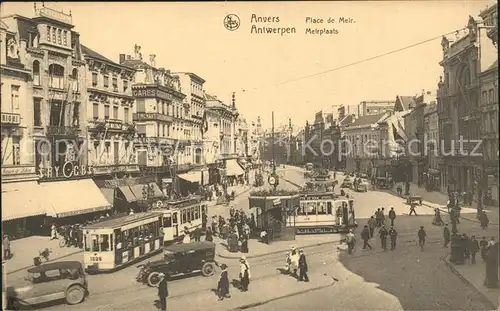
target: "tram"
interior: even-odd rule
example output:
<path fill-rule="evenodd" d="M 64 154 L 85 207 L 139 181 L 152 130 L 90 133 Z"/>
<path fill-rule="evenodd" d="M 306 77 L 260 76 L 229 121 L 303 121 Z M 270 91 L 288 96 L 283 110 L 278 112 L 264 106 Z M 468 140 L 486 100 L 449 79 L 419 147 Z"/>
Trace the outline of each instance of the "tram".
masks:
<path fill-rule="evenodd" d="M 295 216 L 295 222 L 296 234 L 307 234 L 330 233 L 344 232 L 357 226 L 355 218 L 354 205 L 354 201 L 337 195 L 332 192 L 305 192 L 300 195 L 300 205 L 296 211 Z"/>
<path fill-rule="evenodd" d="M 130 215 L 107 218 L 83 228 L 84 242 L 84 264 L 85 270 L 89 273 L 96 273 L 112 271 L 162 251 L 163 239 L 160 229 L 163 219 L 163 214 L 159 212 L 145 212 Z"/>
<path fill-rule="evenodd" d="M 162 208 L 157 211 L 163 212 L 163 218 L 162 225 L 164 237 L 164 245 L 169 244 L 184 234 L 184 229 L 187 228 L 191 232 L 197 229 L 202 229 L 202 222 L 203 214 L 207 212 L 207 205 L 201 201 L 201 197 L 197 196 L 191 197 L 176 201 L 172 201 L 166 202 Z"/>

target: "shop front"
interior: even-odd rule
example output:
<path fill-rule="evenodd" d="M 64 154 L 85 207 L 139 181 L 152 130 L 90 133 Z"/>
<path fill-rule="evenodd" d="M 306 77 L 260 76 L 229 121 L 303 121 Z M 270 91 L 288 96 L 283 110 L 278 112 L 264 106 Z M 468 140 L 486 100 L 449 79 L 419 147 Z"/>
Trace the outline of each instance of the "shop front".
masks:
<path fill-rule="evenodd" d="M 441 173 L 438 169 L 429 168 L 426 175 L 427 178 L 426 183 L 426 188 L 430 191 L 441 191 Z"/>
<path fill-rule="evenodd" d="M 191 171 L 179 174 L 176 176 L 178 177 L 179 189 L 181 196 L 186 196 L 200 192 L 200 188 L 203 184 L 203 177 L 204 175 L 202 170 L 193 170 Z"/>
<path fill-rule="evenodd" d="M 245 172 L 241 166 L 236 159 L 227 159 L 229 160 L 225 160 L 225 166 L 224 170 L 226 178 L 226 182 L 228 186 L 234 186 L 238 184 L 239 183 L 243 183 L 244 179 L 243 179 Z"/>

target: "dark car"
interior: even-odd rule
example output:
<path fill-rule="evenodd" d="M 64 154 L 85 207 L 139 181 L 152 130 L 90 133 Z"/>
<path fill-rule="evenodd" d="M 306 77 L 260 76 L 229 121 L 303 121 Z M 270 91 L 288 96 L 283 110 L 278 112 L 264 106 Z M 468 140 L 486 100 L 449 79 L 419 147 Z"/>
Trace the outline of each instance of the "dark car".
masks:
<path fill-rule="evenodd" d="M 36 305 L 52 301 L 63 299 L 70 305 L 74 305 L 83 302 L 88 295 L 88 286 L 85 274 L 81 263 L 76 261 L 62 261 L 44 264 L 28 269 L 28 277 L 14 281 L 12 285 L 7 290 L 6 296 L 10 310 Z"/>
<path fill-rule="evenodd" d="M 150 286 L 157 286 L 159 282 L 159 274 L 162 273 L 168 278 L 201 272 L 202 275 L 207 277 L 214 275 L 216 266 L 215 257 L 215 243 L 206 241 L 201 241 L 182 244 L 175 244 L 164 248 L 164 258 L 160 260 L 149 262 L 143 265 L 138 265 L 141 269 L 137 278 L 140 281 L 146 283 Z"/>

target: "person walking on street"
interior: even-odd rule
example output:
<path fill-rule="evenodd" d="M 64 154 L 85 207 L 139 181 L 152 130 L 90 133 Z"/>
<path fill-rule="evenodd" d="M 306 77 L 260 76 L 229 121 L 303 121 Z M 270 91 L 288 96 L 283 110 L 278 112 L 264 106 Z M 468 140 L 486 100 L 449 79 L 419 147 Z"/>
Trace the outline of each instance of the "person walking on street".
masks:
<path fill-rule="evenodd" d="M 394 207 L 391 207 L 391 208 L 388 215 L 391 222 L 391 227 L 394 226 L 394 221 L 396 217 L 396 214 L 394 210 Z"/>
<path fill-rule="evenodd" d="M 451 237 L 450 231 L 448 225 L 449 224 L 445 224 L 445 226 L 443 232 L 444 243 L 444 247 L 447 248 L 449 243 L 450 243 Z"/>
<path fill-rule="evenodd" d="M 424 226 L 421 226 L 419 232 L 418 230 L 419 245 L 421 249 L 421 251 L 423 251 L 425 243 L 426 233 L 424 229 Z"/>
<path fill-rule="evenodd" d="M 391 243 L 391 250 L 395 250 L 397 238 L 397 232 L 393 226 L 391 226 L 391 228 L 388 233 L 390 237 Z"/>
<path fill-rule="evenodd" d="M 479 217 L 480 224 L 482 229 L 486 229 L 488 227 L 489 221 L 488 217 L 487 216 L 486 211 L 483 210 L 480 214 Z"/>
<path fill-rule="evenodd" d="M 469 247 L 471 258 L 471 264 L 476 264 L 476 260 L 475 257 L 477 253 L 479 250 L 479 242 L 476 240 L 475 235 L 472 235 L 472 236 L 469 243 Z"/>
<path fill-rule="evenodd" d="M 349 229 L 349 231 L 347 235 L 346 236 L 346 241 L 348 248 L 348 254 L 352 254 L 352 250 L 354 249 L 355 238 L 352 229 Z"/>
<path fill-rule="evenodd" d="M 227 297 L 227 298 L 231 298 L 229 291 L 229 280 L 228 276 L 227 265 L 223 264 L 219 267 L 221 267 L 222 272 L 221 272 L 217 287 L 218 300 L 222 300 Z"/>
<path fill-rule="evenodd" d="M 205 241 L 213 242 L 213 235 L 212 231 L 210 227 L 207 227 L 207 229 L 205 235 Z"/>
<path fill-rule="evenodd" d="M 165 275 L 166 274 L 160 273 L 159 275 L 160 281 L 158 287 L 158 293 L 160 304 L 160 310 L 162 311 L 166 311 L 167 309 L 168 286 Z"/>
<path fill-rule="evenodd" d="M 409 215 L 410 217 L 413 213 L 416 217 L 417 216 L 416 209 L 415 211 L 416 203 L 412 202 L 410 204 L 410 210 Z"/>
<path fill-rule="evenodd" d="M 298 265 L 300 270 L 299 275 L 299 280 L 297 281 L 302 281 L 309 282 L 309 279 L 307 274 L 308 268 L 306 258 L 302 249 L 300 250 L 299 251 L 299 263 Z"/>
<path fill-rule="evenodd" d="M 371 217 L 368 221 L 368 225 L 370 238 L 373 238 L 374 232 L 376 225 L 376 221 L 374 217 L 375 216 L 371 216 Z"/>
<path fill-rule="evenodd" d="M 52 224 L 51 229 L 51 240 L 58 239 L 57 230 L 57 228 L 55 224 Z"/>
<path fill-rule="evenodd" d="M 488 245 L 488 241 L 487 241 L 485 236 L 484 235 L 479 243 L 481 256 L 481 257 L 483 260 L 484 263 L 486 260 L 486 254 Z"/>
<path fill-rule="evenodd" d="M 11 256 L 10 243 L 9 237 L 6 233 L 3 237 L 3 240 L 4 260 L 6 260 L 10 259 Z"/>
<path fill-rule="evenodd" d="M 385 226 L 386 225 L 382 225 L 381 229 L 379 230 L 379 234 L 381 241 L 381 245 L 385 252 L 387 249 L 387 240 L 388 232 Z"/>
<path fill-rule="evenodd" d="M 244 292 L 248 291 L 248 287 L 250 282 L 250 268 L 245 256 L 242 256 L 240 260 L 240 279 L 241 291 Z"/>
<path fill-rule="evenodd" d="M 293 276 L 297 278 L 297 271 L 299 267 L 299 262 L 300 256 L 298 253 L 298 252 L 295 247 L 292 247 L 290 255 L 290 262 L 291 260 L 290 270 Z"/>
<path fill-rule="evenodd" d="M 382 219 L 381 210 L 379 207 L 375 213 L 376 225 L 377 227 L 381 227 L 382 223 Z"/>
<path fill-rule="evenodd" d="M 385 210 L 383 206 L 381 209 L 380 215 L 381 213 L 381 224 L 384 225 L 385 225 Z"/>
<path fill-rule="evenodd" d="M 371 251 L 372 247 L 368 242 L 371 236 L 372 232 L 371 228 L 369 229 L 367 225 L 365 225 L 363 230 L 361 233 L 361 237 L 363 241 L 363 249 L 367 249 L 365 248 L 369 247 Z"/>

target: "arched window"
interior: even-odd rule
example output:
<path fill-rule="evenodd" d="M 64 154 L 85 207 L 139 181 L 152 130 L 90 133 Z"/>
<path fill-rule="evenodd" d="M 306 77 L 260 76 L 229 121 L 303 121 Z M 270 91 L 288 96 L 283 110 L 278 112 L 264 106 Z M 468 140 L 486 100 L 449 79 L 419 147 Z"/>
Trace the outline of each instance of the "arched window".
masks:
<path fill-rule="evenodd" d="M 50 80 L 49 86 L 53 88 L 64 89 L 64 69 L 65 68 L 60 65 L 56 64 L 53 64 L 49 65 L 49 82 Z"/>
<path fill-rule="evenodd" d="M 35 60 L 33 63 L 33 84 L 36 85 L 40 85 L 41 82 L 40 77 L 40 65 L 39 61 Z"/>
<path fill-rule="evenodd" d="M 74 92 L 78 92 L 79 90 L 78 71 L 78 69 L 76 68 L 74 68 L 72 72 L 71 78 L 72 80 L 72 84 L 73 90 Z"/>

